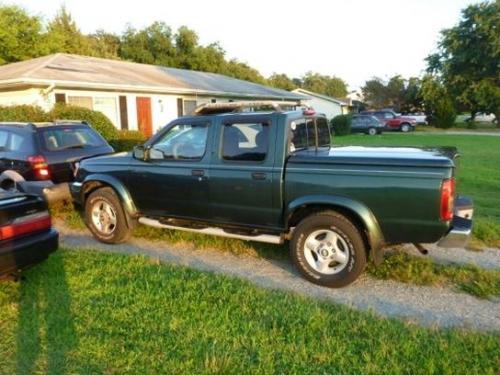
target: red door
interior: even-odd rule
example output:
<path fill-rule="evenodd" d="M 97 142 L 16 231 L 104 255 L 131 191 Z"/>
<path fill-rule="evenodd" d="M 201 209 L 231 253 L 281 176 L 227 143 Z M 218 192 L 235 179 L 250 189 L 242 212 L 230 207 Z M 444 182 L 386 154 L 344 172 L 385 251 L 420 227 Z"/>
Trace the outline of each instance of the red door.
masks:
<path fill-rule="evenodd" d="M 137 114 L 138 128 L 140 132 L 144 134 L 147 138 L 151 137 L 152 133 L 152 121 L 151 102 L 151 98 L 147 97 L 137 97 L 136 100 Z"/>

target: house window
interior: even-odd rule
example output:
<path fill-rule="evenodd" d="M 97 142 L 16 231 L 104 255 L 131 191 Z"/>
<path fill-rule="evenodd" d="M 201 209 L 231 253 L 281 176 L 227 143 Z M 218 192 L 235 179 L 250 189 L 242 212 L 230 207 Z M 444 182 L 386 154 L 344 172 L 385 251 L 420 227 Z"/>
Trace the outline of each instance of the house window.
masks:
<path fill-rule="evenodd" d="M 211 99 L 211 103 L 215 103 L 218 101 L 215 99 Z"/>
<path fill-rule="evenodd" d="M 93 109 L 102 113 L 110 119 L 113 124 L 119 124 L 118 118 L 117 103 L 116 98 L 112 97 L 94 97 Z"/>
<path fill-rule="evenodd" d="M 184 113 L 187 115 L 193 115 L 197 106 L 197 102 L 194 100 L 184 100 Z"/>
<path fill-rule="evenodd" d="M 58 103 L 66 103 L 66 95 L 63 93 L 56 93 L 55 96 L 55 102 Z"/>
<path fill-rule="evenodd" d="M 80 107 L 86 108 L 92 110 L 93 106 L 92 97 L 88 96 L 68 96 L 68 104 Z"/>

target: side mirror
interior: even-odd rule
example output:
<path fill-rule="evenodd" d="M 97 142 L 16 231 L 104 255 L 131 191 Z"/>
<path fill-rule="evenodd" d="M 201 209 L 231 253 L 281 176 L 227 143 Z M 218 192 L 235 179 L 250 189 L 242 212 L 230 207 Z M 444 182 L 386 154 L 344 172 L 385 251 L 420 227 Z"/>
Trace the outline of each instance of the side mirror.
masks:
<path fill-rule="evenodd" d="M 133 157 L 136 159 L 141 160 L 145 160 L 146 158 L 146 153 L 145 149 L 143 145 L 138 145 L 140 146 L 135 146 L 133 150 Z"/>

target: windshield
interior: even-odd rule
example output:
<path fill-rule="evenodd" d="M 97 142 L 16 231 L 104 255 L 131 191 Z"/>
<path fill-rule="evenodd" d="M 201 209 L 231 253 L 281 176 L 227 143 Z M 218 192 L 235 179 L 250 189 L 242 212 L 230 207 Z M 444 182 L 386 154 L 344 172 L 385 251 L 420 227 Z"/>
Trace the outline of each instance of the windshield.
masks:
<path fill-rule="evenodd" d="M 44 148 L 49 151 L 57 151 L 71 149 L 97 147 L 104 146 L 105 142 L 93 129 L 86 127 L 67 126 L 69 127 L 48 128 L 41 130 L 41 142 Z"/>

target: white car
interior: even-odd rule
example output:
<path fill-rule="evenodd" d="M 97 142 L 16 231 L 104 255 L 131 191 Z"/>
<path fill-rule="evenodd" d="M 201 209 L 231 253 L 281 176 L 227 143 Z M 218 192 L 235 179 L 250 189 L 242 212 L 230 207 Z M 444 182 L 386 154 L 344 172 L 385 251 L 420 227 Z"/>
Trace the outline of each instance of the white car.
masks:
<path fill-rule="evenodd" d="M 495 119 L 495 115 L 493 114 L 478 113 L 475 115 L 474 122 L 493 122 Z M 468 122 L 472 121 L 472 117 L 470 116 L 464 121 Z"/>
<path fill-rule="evenodd" d="M 406 117 L 411 118 L 415 120 L 417 124 L 421 124 L 425 125 L 429 124 L 427 123 L 426 114 L 422 112 L 417 112 L 419 113 L 412 113 L 404 115 Z"/>

